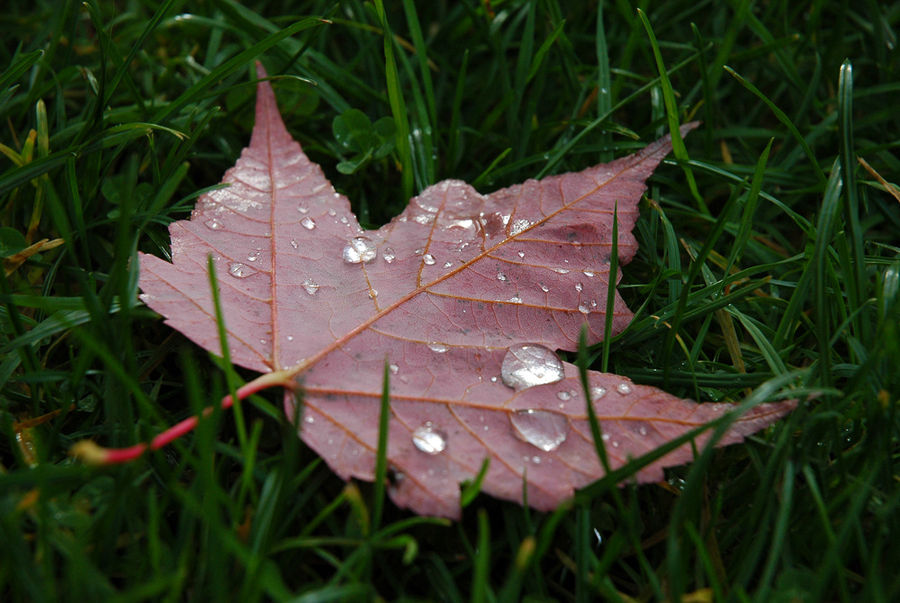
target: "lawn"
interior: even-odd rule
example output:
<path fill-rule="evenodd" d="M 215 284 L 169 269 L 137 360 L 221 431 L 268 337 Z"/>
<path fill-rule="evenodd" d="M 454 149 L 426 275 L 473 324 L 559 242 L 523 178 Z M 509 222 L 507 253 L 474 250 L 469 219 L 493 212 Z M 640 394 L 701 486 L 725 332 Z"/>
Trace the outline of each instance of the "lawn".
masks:
<path fill-rule="evenodd" d="M 0 318 L 0 601 L 168 600 L 701 601 L 890 601 L 900 599 L 900 249 L 899 3 L 688 2 L 582 3 L 557 1 L 365 2 L 14 1 L 0 16 Z M 169 258 L 168 223 L 188 217 L 199 194 L 218 183 L 249 142 L 253 122 L 255 61 L 268 69 L 288 130 L 352 204 L 362 226 L 376 228 L 404 209 L 409 197 L 446 178 L 465 180 L 485 193 L 526 180 L 583 169 L 631 153 L 690 120 L 703 121 L 652 175 L 634 233 L 641 247 L 618 287 L 636 318 L 622 334 L 584 351 L 589 364 L 680 396 L 708 402 L 800 400 L 794 413 L 739 445 L 698 453 L 695 463 L 666 470 L 666 481 L 639 486 L 627 482 L 640 463 L 627 466 L 621 487 L 602 479 L 553 512 L 542 513 L 483 495 L 467 497 L 460 522 L 414 516 L 385 500 L 383 487 L 341 480 L 301 442 L 283 412 L 278 388 L 245 399 L 237 412 L 216 410 L 189 435 L 130 464 L 95 468 L 70 457 L 70 446 L 86 438 L 114 448 L 143 442 L 257 376 L 208 353 L 168 326 L 138 299 L 138 251 Z M 395 133 L 367 153 L 349 144 L 342 128 L 361 113 Z"/>

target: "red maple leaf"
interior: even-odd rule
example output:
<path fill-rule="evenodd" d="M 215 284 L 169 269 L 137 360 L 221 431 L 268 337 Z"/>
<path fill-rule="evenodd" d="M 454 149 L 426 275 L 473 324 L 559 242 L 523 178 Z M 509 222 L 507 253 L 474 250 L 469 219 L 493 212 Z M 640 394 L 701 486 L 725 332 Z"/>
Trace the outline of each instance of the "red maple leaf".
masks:
<path fill-rule="evenodd" d="M 140 260 L 142 299 L 172 326 L 209 351 L 220 352 L 212 296 L 206 285 L 208 255 L 215 264 L 231 359 L 238 365 L 266 374 L 238 391 L 239 397 L 272 384 L 286 385 L 287 416 L 294 416 L 295 384 L 302 390 L 301 438 L 343 478 L 374 479 L 384 363 L 390 367 L 390 409 L 387 460 L 395 476 L 389 494 L 398 505 L 426 515 L 459 517 L 459 483 L 475 478 L 486 457 L 491 461 L 481 488 L 490 495 L 521 502 L 525 483 L 528 505 L 548 510 L 603 475 L 587 417 L 586 399 L 576 367 L 561 360 L 554 350 L 575 350 L 581 328 L 586 325 L 589 344 L 603 339 L 614 211 L 617 207 L 619 262 L 628 263 L 638 247 L 631 233 L 645 181 L 671 148 L 668 137 L 650 144 L 638 153 L 579 172 L 532 180 L 484 196 L 463 181 L 441 181 L 410 201 L 403 213 L 376 231 L 362 231 L 346 198 L 335 190 L 286 131 L 269 84 L 260 82 L 252 141 L 223 179 L 230 186 L 202 195 L 190 220 L 171 224 L 172 263 L 142 253 Z M 588 388 L 601 428 L 612 469 L 724 414 L 730 405 L 697 404 L 615 375 L 588 371 Z M 717 444 L 734 443 L 790 411 L 791 404 L 762 404 L 737 419 Z M 683 463 L 693 458 L 689 443 L 639 470 L 638 481 L 660 480 L 663 467 Z M 611 331 L 623 330 L 633 316 L 616 293 Z M 699 447 L 711 437 L 708 430 L 695 439 Z"/>

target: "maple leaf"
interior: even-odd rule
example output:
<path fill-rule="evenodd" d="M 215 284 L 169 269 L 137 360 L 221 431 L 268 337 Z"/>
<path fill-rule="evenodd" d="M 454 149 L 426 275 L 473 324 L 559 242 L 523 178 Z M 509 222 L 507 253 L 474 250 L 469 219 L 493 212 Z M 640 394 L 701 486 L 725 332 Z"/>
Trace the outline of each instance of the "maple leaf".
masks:
<path fill-rule="evenodd" d="M 209 351 L 220 352 L 212 295 L 207 286 L 207 256 L 214 260 L 231 358 L 235 364 L 266 374 L 237 392 L 239 396 L 271 384 L 286 385 L 285 408 L 294 417 L 294 384 L 300 384 L 304 405 L 299 434 L 342 478 L 374 479 L 384 362 L 390 367 L 390 408 L 387 460 L 395 478 L 388 492 L 396 504 L 421 514 L 459 517 L 460 483 L 475 478 L 485 458 L 491 460 L 481 488 L 492 496 L 522 502 L 524 480 L 529 506 L 548 511 L 603 474 L 591 433 L 585 398 L 576 367 L 560 360 L 554 349 L 575 350 L 584 324 L 590 344 L 603 339 L 614 211 L 617 207 L 619 262 L 629 262 L 638 247 L 631 233 L 646 180 L 672 146 L 666 137 L 634 154 L 581 172 L 532 180 L 484 196 L 463 181 L 449 180 L 427 188 L 397 217 L 376 231 L 362 231 L 345 197 L 339 194 L 286 130 L 269 83 L 260 81 L 252 141 L 223 179 L 229 186 L 202 195 L 189 221 L 171 223 L 172 264 L 144 253 L 140 257 L 142 299 L 172 326 Z M 588 371 L 589 388 L 612 469 L 722 415 L 731 405 L 696 404 L 619 376 Z M 761 404 L 736 420 L 717 444 L 735 443 L 790 411 L 791 404 Z M 661 480 L 663 467 L 688 462 L 693 456 L 688 443 L 639 470 L 637 481 Z M 611 332 L 624 330 L 633 315 L 616 293 Z M 708 430 L 695 439 L 700 447 L 711 437 Z"/>

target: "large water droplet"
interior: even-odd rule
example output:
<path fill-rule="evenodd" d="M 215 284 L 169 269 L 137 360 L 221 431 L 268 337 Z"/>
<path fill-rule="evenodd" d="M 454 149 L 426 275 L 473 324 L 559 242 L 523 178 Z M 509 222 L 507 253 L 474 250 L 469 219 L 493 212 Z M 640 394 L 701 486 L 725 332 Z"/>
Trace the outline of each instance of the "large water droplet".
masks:
<path fill-rule="evenodd" d="M 506 385 L 515 389 L 519 390 L 541 384 L 554 383 L 561 380 L 565 374 L 562 363 L 556 354 L 547 347 L 537 344 L 519 344 L 510 347 L 507 352 L 502 363 L 501 372 L 501 378 Z"/>
<path fill-rule="evenodd" d="M 566 417 L 552 412 L 534 409 L 518 410 L 509 417 L 516 435 L 526 442 L 547 452 L 555 450 L 567 439 L 568 421 Z"/>
<path fill-rule="evenodd" d="M 413 443 L 416 448 L 421 451 L 431 455 L 435 455 L 442 452 L 446 449 L 447 445 L 446 435 L 440 430 L 434 427 L 431 421 L 427 421 L 413 431 L 412 438 Z"/>
<path fill-rule="evenodd" d="M 242 263 L 238 262 L 233 262 L 229 264 L 228 271 L 230 275 L 239 278 L 245 278 L 252 275 L 257 271 Z"/>
<path fill-rule="evenodd" d="M 389 264 L 393 262 L 396 257 L 395 251 L 390 247 L 385 247 L 383 251 L 382 256 L 385 262 L 389 263 Z"/>
<path fill-rule="evenodd" d="M 316 224 L 312 218 L 307 216 L 301 220 L 301 224 L 305 229 L 311 230 L 315 228 Z"/>
<path fill-rule="evenodd" d="M 365 237 L 354 237 L 342 251 L 342 257 L 345 262 L 354 264 L 363 263 L 368 263 L 375 259 L 377 252 L 375 245 L 371 240 Z"/>
<path fill-rule="evenodd" d="M 588 304 L 583 302 L 578 305 L 578 310 L 583 314 L 587 314 L 590 312 L 590 308 Z"/>
<path fill-rule="evenodd" d="M 433 256 L 433 255 L 425 253 L 423 257 L 423 261 L 425 265 L 434 265 L 436 260 Z"/>
<path fill-rule="evenodd" d="M 427 345 L 428 348 L 434 352 L 439 353 L 443 353 L 448 352 L 449 348 L 446 344 L 438 342 L 429 342 Z"/>
<path fill-rule="evenodd" d="M 315 282 L 311 279 L 307 278 L 302 284 L 303 287 L 309 295 L 315 295 L 318 289 L 319 289 L 320 285 Z"/>
<path fill-rule="evenodd" d="M 626 395 L 632 393 L 632 387 L 629 383 L 625 382 L 620 382 L 616 388 L 618 393 L 622 395 Z"/>

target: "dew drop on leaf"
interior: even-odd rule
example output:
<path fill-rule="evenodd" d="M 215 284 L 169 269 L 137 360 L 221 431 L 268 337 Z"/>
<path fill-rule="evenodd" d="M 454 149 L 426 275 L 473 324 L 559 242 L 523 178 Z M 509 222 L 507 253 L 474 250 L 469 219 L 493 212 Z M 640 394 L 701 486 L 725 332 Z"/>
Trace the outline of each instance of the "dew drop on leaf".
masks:
<path fill-rule="evenodd" d="M 498 272 L 497 275 L 497 280 L 502 281 L 507 281 L 507 276 L 502 272 Z"/>
<path fill-rule="evenodd" d="M 307 216 L 301 220 L 301 225 L 308 230 L 313 230 L 316 225 L 315 221 L 310 217 Z"/>
<path fill-rule="evenodd" d="M 435 428 L 431 421 L 427 421 L 413 431 L 412 438 L 413 443 L 416 448 L 421 451 L 431 455 L 435 455 L 444 451 L 447 446 L 446 435 L 441 431 Z"/>
<path fill-rule="evenodd" d="M 354 237 L 344 248 L 342 252 L 342 257 L 345 262 L 353 264 L 364 263 L 368 263 L 375 259 L 377 252 L 375 245 L 371 240 L 365 237 Z"/>
<path fill-rule="evenodd" d="M 632 389 L 631 385 L 626 382 L 620 382 L 616 388 L 618 393 L 622 395 L 626 395 L 631 393 Z"/>
<path fill-rule="evenodd" d="M 565 374 L 562 363 L 557 355 L 547 347 L 537 344 L 517 344 L 508 349 L 501 366 L 501 378 L 506 385 L 517 390 L 525 389 L 536 385 L 554 383 L 561 380 Z"/>
<path fill-rule="evenodd" d="M 319 289 L 320 285 L 315 282 L 312 279 L 308 278 L 302 283 L 302 285 L 306 292 L 310 295 L 314 295 L 317 291 Z"/>
<path fill-rule="evenodd" d="M 393 262 L 396 256 L 395 251 L 390 247 L 385 247 L 382 254 L 384 261 L 390 264 Z"/>
<path fill-rule="evenodd" d="M 557 449 L 567 438 L 568 422 L 566 416 L 547 411 L 532 409 L 515 411 L 509 418 L 517 437 L 542 450 L 549 452 Z"/>
<path fill-rule="evenodd" d="M 578 282 L 575 286 L 576 291 L 580 292 L 583 290 L 583 286 L 582 283 Z"/>
<path fill-rule="evenodd" d="M 209 229 L 214 230 L 218 230 L 223 228 L 222 224 L 218 219 L 212 218 L 204 223 Z"/>
<path fill-rule="evenodd" d="M 520 304 L 522 303 L 522 299 L 517 295 L 516 295 L 507 300 L 509 302 L 515 304 Z"/>
<path fill-rule="evenodd" d="M 253 250 L 249 254 L 248 253 L 247 260 L 252 262 L 258 260 L 262 252 L 259 250 Z"/>
<path fill-rule="evenodd" d="M 578 310 L 583 314 L 587 314 L 590 312 L 590 308 L 587 303 L 582 303 L 578 305 Z"/>
<path fill-rule="evenodd" d="M 425 253 L 427 254 L 424 254 L 423 259 L 424 264 L 429 265 L 434 265 L 436 260 L 433 256 L 434 255 L 429 254 Z"/>
<path fill-rule="evenodd" d="M 570 400 L 572 396 L 571 392 L 564 390 L 557 392 L 556 396 L 557 396 L 558 399 L 562 401 L 566 401 Z"/>
<path fill-rule="evenodd" d="M 522 232 L 532 226 L 532 222 L 526 219 L 518 219 L 514 221 L 512 226 L 510 230 L 510 236 L 514 236 Z"/>
<path fill-rule="evenodd" d="M 437 353 L 444 353 L 448 351 L 449 347 L 445 344 L 438 342 L 429 342 L 427 345 L 430 350 Z"/>
<path fill-rule="evenodd" d="M 233 262 L 229 264 L 228 272 L 232 276 L 238 278 L 245 278 L 252 275 L 257 271 L 244 264 L 239 262 Z"/>
<path fill-rule="evenodd" d="M 602 398 L 606 395 L 607 391 L 604 387 L 600 386 L 596 386 L 591 388 L 590 392 L 593 400 L 596 401 Z"/>

